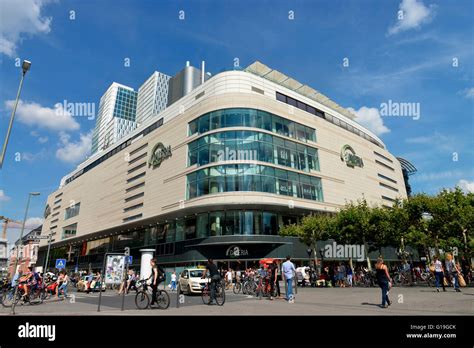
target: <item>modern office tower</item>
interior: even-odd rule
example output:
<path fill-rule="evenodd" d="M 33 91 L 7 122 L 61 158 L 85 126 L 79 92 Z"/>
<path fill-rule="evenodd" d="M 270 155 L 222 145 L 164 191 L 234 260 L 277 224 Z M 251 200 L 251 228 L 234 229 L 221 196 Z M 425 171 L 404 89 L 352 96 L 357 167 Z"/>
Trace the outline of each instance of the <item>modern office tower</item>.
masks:
<path fill-rule="evenodd" d="M 142 124 L 149 119 L 156 115 L 167 107 L 169 81 L 171 77 L 165 74 L 155 71 L 143 84 L 138 91 L 136 121 L 138 126 Z"/>
<path fill-rule="evenodd" d="M 51 252 L 58 258 L 67 258 L 67 252 L 73 248 L 76 257 L 67 266 L 73 268 L 77 264 L 80 269 L 102 268 L 105 252 L 121 253 L 129 246 L 135 269 L 139 266 L 142 254 L 152 249 L 159 263 L 171 268 L 193 266 L 211 258 L 235 269 L 256 263 L 263 258 L 283 258 L 290 254 L 297 263 L 308 260 L 307 247 L 296 238 L 278 235 L 281 226 L 298 222 L 301 217 L 312 213 L 327 214 L 335 213 L 347 203 L 363 199 L 371 206 L 392 206 L 396 199 L 407 197 L 403 173 L 403 163 L 389 152 L 382 140 L 354 120 L 354 115 L 311 87 L 257 61 L 242 71 L 235 70 L 222 72 L 203 82 L 198 79 L 198 70 L 188 66 L 170 81 L 169 106 L 154 119 L 150 119 L 102 153 L 88 159 L 66 176 L 58 190 L 50 194 L 47 201 L 52 213 L 44 221 L 42 235 L 53 233 Z M 390 261 L 397 257 L 395 249 L 384 248 L 382 255 Z M 47 243 L 43 239 L 40 246 L 42 257 L 47 253 Z M 371 259 L 379 255 L 378 251 L 370 254 Z M 321 241 L 317 247 L 323 247 L 327 241 Z"/>
<path fill-rule="evenodd" d="M 136 119 L 137 93 L 132 88 L 113 82 L 101 98 L 95 128 L 93 132 L 92 143 L 92 154 L 106 149 L 117 142 L 121 138 L 128 134 L 136 128 Z"/>
<path fill-rule="evenodd" d="M 169 80 L 168 106 L 172 104 L 186 95 L 209 79 L 209 75 L 205 73 L 205 62 L 203 61 L 201 66 L 201 70 L 191 66 L 188 60 L 185 67 L 173 77 Z"/>

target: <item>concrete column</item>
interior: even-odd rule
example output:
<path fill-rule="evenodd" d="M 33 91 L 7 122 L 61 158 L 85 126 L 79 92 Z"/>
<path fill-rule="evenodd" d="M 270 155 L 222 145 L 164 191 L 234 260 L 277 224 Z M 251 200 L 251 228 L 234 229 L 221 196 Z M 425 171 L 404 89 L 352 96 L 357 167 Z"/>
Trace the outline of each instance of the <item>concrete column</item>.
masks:
<path fill-rule="evenodd" d="M 143 249 L 139 250 L 142 254 L 141 255 L 140 276 L 140 279 L 145 279 L 149 277 L 150 277 L 152 271 L 151 268 L 150 261 L 153 257 L 153 252 L 154 254 L 155 249 Z"/>

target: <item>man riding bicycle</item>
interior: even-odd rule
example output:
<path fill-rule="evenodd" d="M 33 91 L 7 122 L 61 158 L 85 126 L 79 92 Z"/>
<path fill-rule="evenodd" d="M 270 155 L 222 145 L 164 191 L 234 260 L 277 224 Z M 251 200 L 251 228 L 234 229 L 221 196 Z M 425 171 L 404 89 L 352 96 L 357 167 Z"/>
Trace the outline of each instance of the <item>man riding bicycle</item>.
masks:
<path fill-rule="evenodd" d="M 201 278 L 204 279 L 206 276 L 208 269 L 211 280 L 210 289 L 210 300 L 208 304 L 209 305 L 211 305 L 215 302 L 213 301 L 217 302 L 216 297 L 216 286 L 217 284 L 221 279 L 217 266 L 214 264 L 212 259 L 208 259 L 208 261 L 205 269 Z"/>
<path fill-rule="evenodd" d="M 36 272 L 34 272 L 32 267 L 28 267 L 28 271 L 24 276 L 20 278 L 20 285 L 21 287 L 24 291 L 24 297 L 28 296 L 29 287 L 33 291 L 37 289 L 37 288 L 41 283 L 41 279 L 40 275 Z"/>

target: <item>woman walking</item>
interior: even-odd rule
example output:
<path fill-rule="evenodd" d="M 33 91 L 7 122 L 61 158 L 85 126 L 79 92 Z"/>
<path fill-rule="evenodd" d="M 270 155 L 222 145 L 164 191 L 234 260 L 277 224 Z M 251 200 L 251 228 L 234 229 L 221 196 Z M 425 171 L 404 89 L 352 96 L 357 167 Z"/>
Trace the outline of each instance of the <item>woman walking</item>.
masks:
<path fill-rule="evenodd" d="M 392 304 L 388 297 L 388 292 L 391 286 L 392 281 L 389 274 L 387 266 L 384 264 L 383 259 L 379 257 L 375 266 L 376 270 L 376 275 L 378 283 L 382 291 L 382 301 L 381 308 L 386 308 Z"/>
<path fill-rule="evenodd" d="M 445 291 L 446 291 L 444 283 L 444 272 L 442 263 L 439 259 L 438 256 L 434 256 L 434 258 L 432 264 L 434 268 L 436 291 L 439 292 L 439 286 L 441 283 L 444 292 Z"/>

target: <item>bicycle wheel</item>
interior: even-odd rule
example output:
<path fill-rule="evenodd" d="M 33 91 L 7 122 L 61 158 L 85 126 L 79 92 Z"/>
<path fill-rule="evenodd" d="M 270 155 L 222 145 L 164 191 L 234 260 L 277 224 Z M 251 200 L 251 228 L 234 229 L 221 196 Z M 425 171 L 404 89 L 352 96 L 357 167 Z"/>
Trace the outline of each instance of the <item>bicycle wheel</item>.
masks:
<path fill-rule="evenodd" d="M 225 290 L 223 286 L 222 288 L 222 284 L 218 284 L 217 286 L 216 284 L 216 301 L 218 306 L 220 306 L 224 305 L 225 301 Z"/>
<path fill-rule="evenodd" d="M 169 295 L 166 290 L 162 290 L 157 294 L 156 303 L 159 309 L 166 309 L 169 307 L 170 303 L 170 299 Z"/>
<path fill-rule="evenodd" d="M 201 296 L 203 303 L 207 305 L 209 303 L 210 299 L 210 292 L 209 287 L 207 284 L 203 289 L 201 295 Z"/>
<path fill-rule="evenodd" d="M 234 294 L 236 294 L 240 293 L 242 287 L 240 282 L 238 282 L 234 284 L 233 290 Z"/>
<path fill-rule="evenodd" d="M 139 293 L 138 291 L 135 297 L 135 303 L 137 308 L 141 310 L 146 309 L 149 307 L 150 301 L 149 295 L 144 291 L 140 291 Z"/>
<path fill-rule="evenodd" d="M 241 289 L 243 294 L 246 295 L 247 293 L 247 285 L 248 281 L 246 281 L 242 284 L 241 285 Z"/>
<path fill-rule="evenodd" d="M 15 289 L 13 288 L 2 292 L 2 306 L 7 308 L 12 306 L 12 305 L 14 301 L 14 295 Z"/>

